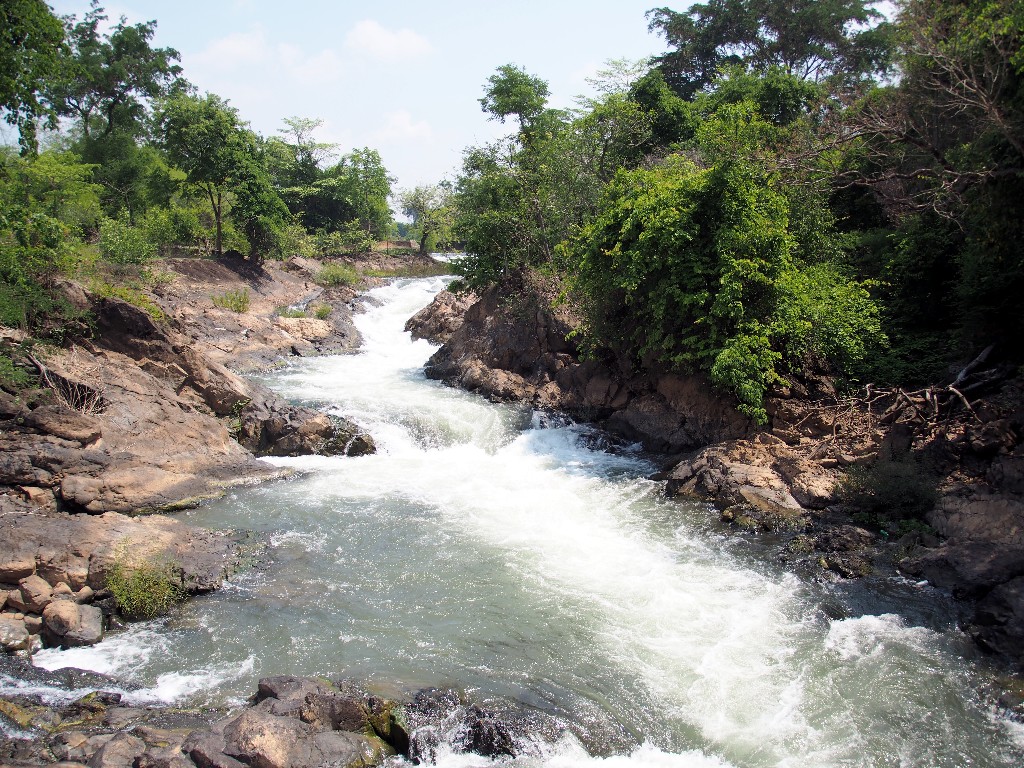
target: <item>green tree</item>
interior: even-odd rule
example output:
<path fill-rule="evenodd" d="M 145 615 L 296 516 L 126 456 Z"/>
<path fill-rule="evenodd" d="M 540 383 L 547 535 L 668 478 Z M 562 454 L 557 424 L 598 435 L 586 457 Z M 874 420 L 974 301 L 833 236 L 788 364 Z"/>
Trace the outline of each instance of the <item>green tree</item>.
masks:
<path fill-rule="evenodd" d="M 171 162 L 184 172 L 189 183 L 196 185 L 202 191 L 210 205 L 215 224 L 215 252 L 219 257 L 223 252 L 223 222 L 230 186 L 246 153 L 252 151 L 252 147 L 247 145 L 237 111 L 216 95 L 207 93 L 203 98 L 180 93 L 164 102 L 158 116 L 160 138 Z"/>
<path fill-rule="evenodd" d="M 453 210 L 450 198 L 450 187 L 446 183 L 436 185 L 423 185 L 401 191 L 398 198 L 402 213 L 413 220 L 413 230 L 419 240 L 421 254 L 425 254 L 436 247 L 442 247 L 450 242 L 452 237 Z"/>
<path fill-rule="evenodd" d="M 648 13 L 650 30 L 660 32 L 673 50 L 655 59 L 671 88 L 688 100 L 713 83 L 724 65 L 740 65 L 758 72 L 777 66 L 795 77 L 817 81 L 837 75 L 849 79 L 884 69 L 888 64 L 889 43 L 886 26 L 877 25 L 882 15 L 872 7 L 876 4 L 862 0 L 796 0 L 782 4 L 773 0 L 711 0 L 704 4 L 692 4 L 687 12 L 680 13 L 665 7 L 654 9 Z"/>
<path fill-rule="evenodd" d="M 88 141 L 95 132 L 107 136 L 117 128 L 138 133 L 147 112 L 146 101 L 168 95 L 182 71 L 176 63 L 180 58 L 179 52 L 171 48 L 153 48 L 150 43 L 156 28 L 155 20 L 129 26 L 123 16 L 109 34 L 100 34 L 100 26 L 107 18 L 97 0 L 93 0 L 91 7 L 80 22 L 73 15 L 67 19 L 67 38 L 71 47 L 62 62 L 61 76 L 51 87 L 51 97 L 61 113 L 78 119 L 84 138 Z"/>
<path fill-rule="evenodd" d="M 18 127 L 20 143 L 24 151 L 31 153 L 36 150 L 36 124 L 41 119 L 52 121 L 52 113 L 42 94 L 56 75 L 64 46 L 64 32 L 60 21 L 43 0 L 6 0 L 0 6 L 0 84 L 0 109 L 4 114 L 5 121 Z"/>

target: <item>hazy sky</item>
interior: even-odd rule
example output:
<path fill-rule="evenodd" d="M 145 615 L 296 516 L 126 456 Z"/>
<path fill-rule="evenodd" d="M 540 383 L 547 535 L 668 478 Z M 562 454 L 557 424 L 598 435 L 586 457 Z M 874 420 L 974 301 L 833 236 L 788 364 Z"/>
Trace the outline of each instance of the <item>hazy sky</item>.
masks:
<path fill-rule="evenodd" d="M 548 81 L 554 107 L 572 106 L 575 96 L 590 92 L 585 80 L 611 58 L 639 59 L 665 51 L 664 39 L 647 32 L 646 11 L 665 0 L 377 0 L 373 2 L 310 0 L 114 0 L 103 4 L 112 20 L 124 14 L 130 23 L 155 19 L 158 23 L 155 44 L 178 49 L 185 76 L 199 88 L 227 98 L 258 133 L 269 136 L 282 127 L 282 117 L 319 117 L 325 121 L 316 139 L 338 143 L 341 153 L 362 145 L 377 149 L 400 187 L 437 181 L 457 169 L 464 148 L 507 133 L 505 126 L 488 120 L 478 105 L 486 79 L 498 66 L 511 62 Z M 56 13 L 83 15 L 88 9 L 88 0 L 50 0 Z"/>

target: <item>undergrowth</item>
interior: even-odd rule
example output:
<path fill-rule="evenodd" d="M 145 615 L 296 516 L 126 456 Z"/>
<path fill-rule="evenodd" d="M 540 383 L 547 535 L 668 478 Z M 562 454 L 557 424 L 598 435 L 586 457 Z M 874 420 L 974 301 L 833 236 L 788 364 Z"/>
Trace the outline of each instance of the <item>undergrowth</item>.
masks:
<path fill-rule="evenodd" d="M 115 561 L 107 573 L 107 587 L 111 592 L 120 613 L 126 618 L 133 620 L 149 619 L 165 614 L 176 604 L 183 601 L 188 595 L 181 581 L 180 568 L 169 562 L 159 562 L 141 561 L 129 555 L 126 546 L 118 549 Z"/>

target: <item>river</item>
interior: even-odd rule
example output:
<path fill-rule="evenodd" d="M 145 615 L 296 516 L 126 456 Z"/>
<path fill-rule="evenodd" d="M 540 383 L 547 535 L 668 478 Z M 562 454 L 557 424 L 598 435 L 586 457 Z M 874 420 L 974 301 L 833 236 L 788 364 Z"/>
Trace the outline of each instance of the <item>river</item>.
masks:
<path fill-rule="evenodd" d="M 73 665 L 126 677 L 143 687 L 129 696 L 137 701 L 200 705 L 241 703 L 261 676 L 288 673 L 350 678 L 384 691 L 451 685 L 480 702 L 513 701 L 564 725 L 566 734 L 535 744 L 516 765 L 801 766 L 1010 766 L 1024 760 L 1024 731 L 983 701 L 984 670 L 945 598 L 927 586 L 893 578 L 838 585 L 810 583 L 788 573 L 758 543 L 724 533 L 708 505 L 665 500 L 660 485 L 645 479 L 655 468 L 638 452 L 604 450 L 600 433 L 516 407 L 500 405 L 426 380 L 421 369 L 434 348 L 403 333 L 404 321 L 445 285 L 442 278 L 403 280 L 371 291 L 357 322 L 365 343 L 357 355 L 304 359 L 265 379 L 284 396 L 352 418 L 373 435 L 380 450 L 367 457 L 275 459 L 297 471 L 292 478 L 238 491 L 186 514 L 190 521 L 207 527 L 256 530 L 268 545 L 258 565 L 237 575 L 220 592 L 193 600 L 167 619 L 137 624 L 89 649 L 41 652 L 36 663 L 49 667 Z M 482 765 L 486 759 L 441 751 L 441 766 Z"/>

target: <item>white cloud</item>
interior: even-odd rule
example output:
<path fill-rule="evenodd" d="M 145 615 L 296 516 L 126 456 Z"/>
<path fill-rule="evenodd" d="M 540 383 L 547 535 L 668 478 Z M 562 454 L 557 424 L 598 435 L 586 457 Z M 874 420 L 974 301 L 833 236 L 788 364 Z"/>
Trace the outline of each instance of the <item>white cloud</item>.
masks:
<path fill-rule="evenodd" d="M 324 49 L 318 52 L 308 52 L 297 46 L 286 43 L 272 43 L 262 28 L 246 32 L 236 32 L 211 42 L 200 52 L 188 57 L 188 72 L 206 75 L 212 80 L 221 80 L 229 73 L 243 74 L 249 84 L 269 86 L 282 80 L 304 84 L 312 82 L 320 84 L 338 79 L 344 69 L 340 55 L 332 49 Z"/>
<path fill-rule="evenodd" d="M 427 39 L 410 29 L 389 30 L 374 20 L 368 19 L 357 23 L 345 38 L 345 46 L 351 50 L 379 59 L 409 59 L 433 52 L 433 47 Z"/>
<path fill-rule="evenodd" d="M 374 136 L 379 141 L 408 140 L 408 139 L 427 140 L 432 139 L 433 131 L 429 123 L 423 120 L 416 121 L 408 111 L 401 110 L 387 114 L 384 125 L 375 132 Z"/>

